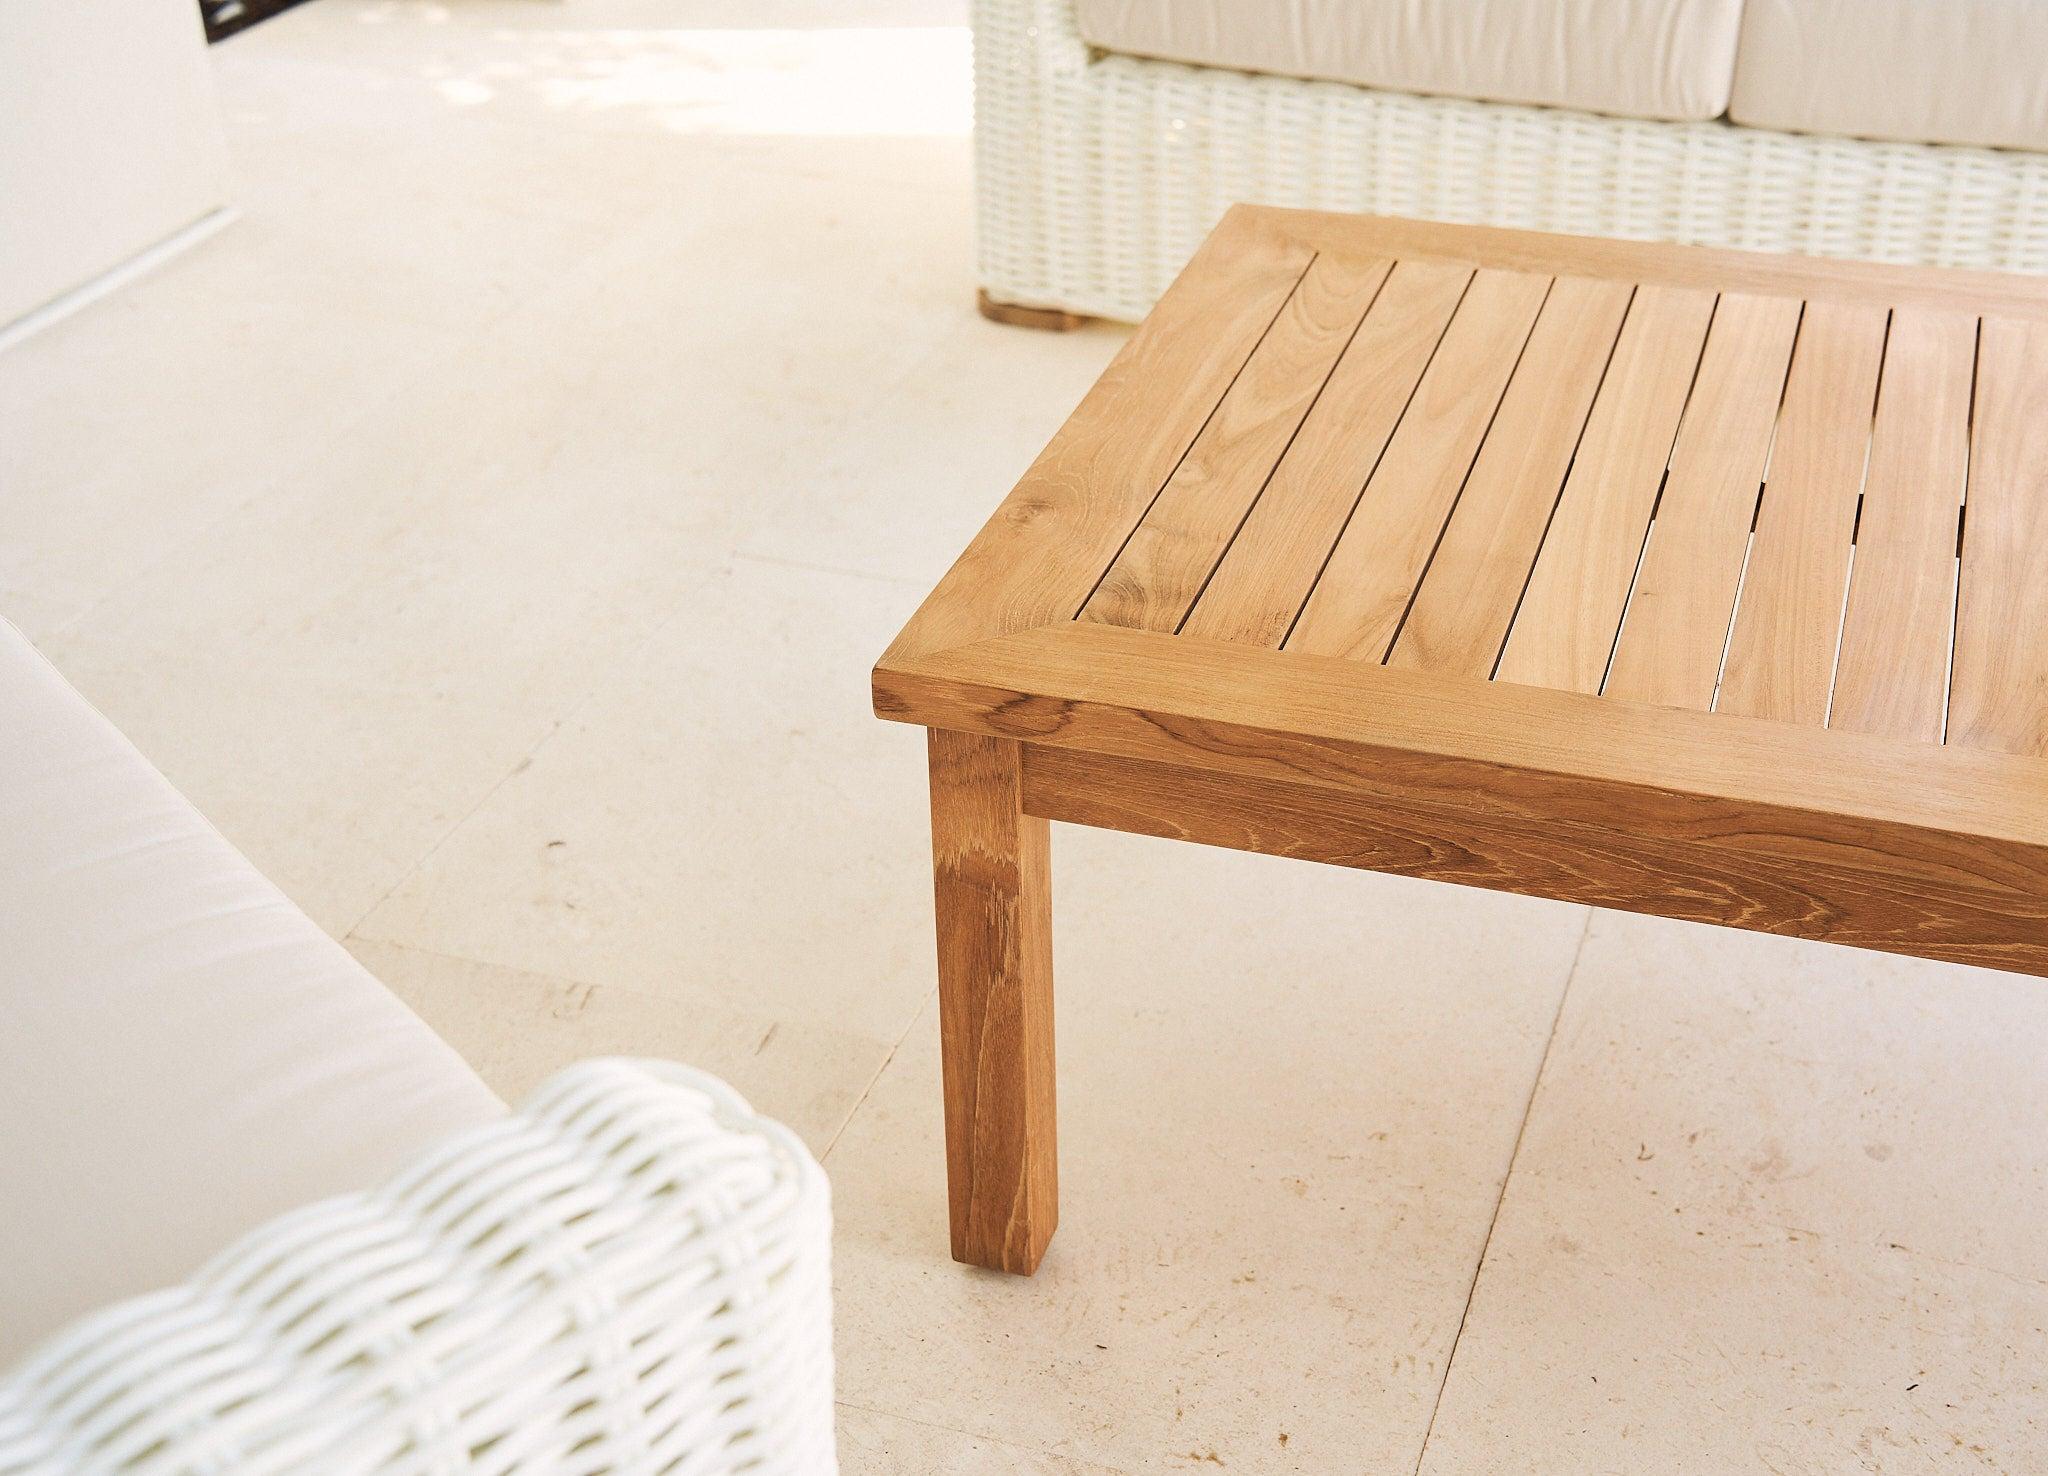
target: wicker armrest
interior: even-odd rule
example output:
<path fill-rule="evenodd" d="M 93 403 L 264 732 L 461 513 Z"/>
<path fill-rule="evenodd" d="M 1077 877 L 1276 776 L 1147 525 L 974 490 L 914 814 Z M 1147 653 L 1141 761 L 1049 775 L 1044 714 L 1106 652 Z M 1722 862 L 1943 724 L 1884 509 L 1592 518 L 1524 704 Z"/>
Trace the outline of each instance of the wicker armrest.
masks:
<path fill-rule="evenodd" d="M 585 1063 L 554 1076 L 517 1113 L 439 1144 L 383 1188 L 308 1205 L 248 1235 L 181 1286 L 115 1304 L 59 1333 L 0 1381 L 0 1473 L 624 1471 L 827 1473 L 833 1471 L 828 1192 L 822 1170 L 789 1131 L 756 1115 L 724 1084 L 679 1066 L 616 1060 Z"/>

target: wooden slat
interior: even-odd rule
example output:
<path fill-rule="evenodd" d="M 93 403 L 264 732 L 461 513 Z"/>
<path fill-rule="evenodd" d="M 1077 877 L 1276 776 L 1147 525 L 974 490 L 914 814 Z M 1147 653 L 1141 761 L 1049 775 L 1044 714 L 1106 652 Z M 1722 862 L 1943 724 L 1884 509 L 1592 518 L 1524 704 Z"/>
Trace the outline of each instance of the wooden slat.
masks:
<path fill-rule="evenodd" d="M 1286 635 L 1404 411 L 1472 277 L 1470 269 L 1431 263 L 1397 263 L 1271 481 L 1182 628 L 1188 634 L 1275 648 Z"/>
<path fill-rule="evenodd" d="M 1801 303 L 1796 299 L 1725 294 L 1719 302 L 1693 391 L 1681 422 L 1663 492 L 1618 641 L 1605 692 L 1636 701 L 1706 710 L 1712 703 L 1772 433 L 1799 322 Z"/>
<path fill-rule="evenodd" d="M 1902 308 L 1894 315 L 1887 344 L 1829 724 L 1833 727 L 1938 743 L 1943 736 L 1956 575 L 1958 524 L 1968 457 L 1970 394 L 1977 326 L 1973 316 Z"/>
<path fill-rule="evenodd" d="M 1958 601 L 1948 733 L 1949 744 L 2033 755 L 2048 755 L 2048 324 L 1987 317 L 1983 322 L 1979 350 Z M 2036 800 L 2048 809 L 2048 795 Z"/>
<path fill-rule="evenodd" d="M 1806 308 L 1788 378 L 1767 480 L 1716 704 L 1718 710 L 1814 725 L 1826 722 L 1860 492 L 1868 453 L 1888 315 L 1882 307 L 1863 303 L 1815 301 Z"/>
<path fill-rule="evenodd" d="M 1491 675 L 1611 355 L 1633 291 L 1629 284 L 1608 280 L 1560 277 L 1553 286 L 1392 651 L 1392 664 L 1485 678 Z"/>
<path fill-rule="evenodd" d="M 919 658 L 914 665 L 875 672 L 878 714 L 963 731 L 1465 810 L 1478 820 L 1538 830 L 1554 825 L 1604 829 L 1735 851 L 1761 867 L 1821 867 L 1928 892 L 2026 898 L 2048 897 L 2048 806 L 2038 759 L 1696 711 L 1070 622 Z"/>
<path fill-rule="evenodd" d="M 1713 293 L 1648 285 L 1637 291 L 1499 664 L 1498 679 L 1588 693 L 1599 692 L 1682 412 L 1700 360 L 1715 304 Z"/>
<path fill-rule="evenodd" d="M 1811 864 L 1764 864 L 1721 848 L 1613 827 L 1505 824 L 1452 805 L 1411 803 L 1379 794 L 1342 794 L 1307 784 L 1255 779 L 1041 745 L 1025 746 L 1023 804 L 1029 813 L 1049 819 L 1334 864 L 2031 973 L 2048 975 L 2048 897 L 1947 892 L 1938 896 L 1870 874 L 1848 875 Z"/>
<path fill-rule="evenodd" d="M 1384 260 L 1357 260 L 1325 254 L 1315 260 L 1269 331 L 1080 612 L 1079 618 L 1094 622 L 1170 632 L 1178 628 L 1299 428 L 1392 266 Z"/>
<path fill-rule="evenodd" d="M 1287 650 L 1383 661 L 1491 420 L 1551 283 L 1548 277 L 1483 270 L 1475 276 L 1401 422 L 1286 643 Z"/>
<path fill-rule="evenodd" d="M 1239 207 L 1245 227 L 1264 231 L 1276 246 L 1388 256 L 1397 259 L 1436 259 L 1545 275 L 1574 274 L 1719 291 L 1814 298 L 1856 298 L 1890 307 L 1913 306 L 2048 320 L 2048 276 L 1906 266 L 1626 240 L 1269 207 Z"/>
<path fill-rule="evenodd" d="M 1071 618 L 1276 317 L 1313 258 L 1313 249 L 1274 243 L 1250 211 L 1232 210 L 1218 227 L 893 643 L 885 660 Z"/>

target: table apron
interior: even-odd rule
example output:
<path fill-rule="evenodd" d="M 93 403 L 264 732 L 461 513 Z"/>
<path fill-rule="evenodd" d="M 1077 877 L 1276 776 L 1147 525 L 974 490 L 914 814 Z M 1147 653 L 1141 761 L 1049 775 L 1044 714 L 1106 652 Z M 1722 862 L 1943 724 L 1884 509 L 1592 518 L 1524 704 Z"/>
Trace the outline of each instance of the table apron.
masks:
<path fill-rule="evenodd" d="M 1807 858 L 1779 858 L 1677 838 L 1577 823 L 1511 824 L 1495 813 L 1220 772 L 1045 744 L 1024 745 L 1022 802 L 1025 813 L 1053 820 L 1799 937 L 2048 976 L 2048 898 L 1892 881 L 1868 872 L 1837 871 Z"/>

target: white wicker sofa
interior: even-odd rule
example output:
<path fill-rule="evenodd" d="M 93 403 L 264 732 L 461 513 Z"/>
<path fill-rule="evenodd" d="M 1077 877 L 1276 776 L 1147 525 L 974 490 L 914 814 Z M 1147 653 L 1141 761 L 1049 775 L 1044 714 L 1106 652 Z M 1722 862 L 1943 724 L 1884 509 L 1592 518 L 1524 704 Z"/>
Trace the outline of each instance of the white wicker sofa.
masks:
<path fill-rule="evenodd" d="M 596 1062 L 570 1067 L 511 1113 L 457 1055 L 255 870 L 7 623 L 0 619 L 0 1476 L 608 1471 L 812 1475 L 833 1470 L 828 1216 L 824 1175 L 799 1142 L 710 1078 L 665 1063 Z"/>
<path fill-rule="evenodd" d="M 1778 251 L 2048 272 L 2048 4 L 2040 0 L 1230 0 L 974 0 L 978 254 L 984 311 L 1058 326 L 1074 315 L 1140 318 L 1226 207 L 1238 200 Z"/>

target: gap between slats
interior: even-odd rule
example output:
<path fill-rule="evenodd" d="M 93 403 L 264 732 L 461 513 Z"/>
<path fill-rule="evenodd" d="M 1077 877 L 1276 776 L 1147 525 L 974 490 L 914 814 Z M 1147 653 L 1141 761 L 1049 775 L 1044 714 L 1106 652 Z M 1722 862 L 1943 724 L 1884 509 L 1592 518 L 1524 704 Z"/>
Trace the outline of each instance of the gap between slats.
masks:
<path fill-rule="evenodd" d="M 1635 311 L 1641 289 L 1640 284 L 1632 284 L 1629 301 L 1610 345 L 1599 376 L 1553 494 L 1543 528 L 1536 541 L 1513 606 L 1504 625 L 1488 671 L 1488 680 L 1495 679 L 1533 578 L 1535 569 L 1554 524 L 1565 490 L 1569 483 L 1601 396 L 1604 391 L 1631 314 Z"/>
<path fill-rule="evenodd" d="M 1886 365 L 1889 361 L 1896 310 L 1887 313 L 1885 333 L 1880 352 L 1878 371 L 1865 438 L 1863 463 L 1859 476 L 1856 503 L 1852 517 L 1848 552 L 1835 624 L 1835 636 L 1828 681 L 1823 726 L 1832 724 L 1850 596 L 1854 584 L 1856 555 L 1869 488 L 1869 471 L 1874 450 L 1878 407 L 1883 401 Z"/>
<path fill-rule="evenodd" d="M 1558 279 L 1537 274 L 1481 269 L 1471 287 L 1473 295 L 1486 283 L 1484 311 L 1475 310 L 1476 296 L 1463 298 L 1443 341 L 1447 342 L 1473 312 L 1459 350 L 1471 357 L 1467 375 L 1435 387 L 1445 398 L 1442 422 L 1421 424 L 1422 441 L 1403 438 L 1406 417 L 1389 442 L 1388 457 L 1401 450 L 1401 462 L 1383 463 L 1352 508 L 1283 643 L 1285 650 L 1307 649 L 1385 663 L 1411 607 L 1421 572 L 1433 556 L 1449 517 L 1475 468 Z M 1357 516 L 1391 464 L 1404 475 L 1379 500 L 1385 515 L 1361 528 Z M 1428 387 L 1438 366 L 1433 362 L 1422 381 Z M 1530 291 L 1532 300 L 1519 304 L 1514 294 Z M 1428 442 L 1448 435 L 1446 445 L 1432 447 Z M 1427 525 L 1431 512 L 1438 518 L 1435 529 Z"/>
<path fill-rule="evenodd" d="M 1683 428 L 1686 411 L 1690 409 L 1705 360 L 1707 342 L 1711 340 L 1722 302 L 1722 294 L 1717 293 L 1698 350 L 1679 414 L 1674 422 L 1671 439 L 1666 449 L 1657 492 L 1653 499 L 1614 633 L 1610 640 L 1598 690 L 1604 693 L 1611 674 L 1655 528 L 1668 484 L 1679 433 Z M 1511 624 L 1509 638 L 1514 634 Z"/>
<path fill-rule="evenodd" d="M 1891 317 L 1861 492 L 1853 526 L 1826 718 L 1827 726 L 1934 743 L 1946 741 L 1955 666 L 1964 505 L 1971 475 L 1975 386 L 1982 326 L 1976 319 L 1895 309 Z"/>
<path fill-rule="evenodd" d="M 1393 276 L 1400 263 L 1394 260 L 1382 275 L 1365 307 L 1330 364 L 1274 462 L 1267 470 L 1258 490 L 1249 501 L 1175 624 L 1174 635 L 1183 630 L 1258 506 L 1316 408 Z"/>
<path fill-rule="evenodd" d="M 1827 679 L 1825 724 L 1833 724 L 1850 604 L 1858 573 L 1858 548 L 1863 538 L 1877 415 L 1884 396 L 1896 314 L 1888 313 L 1871 410 L 1865 425 L 1864 455 L 1842 576 L 1841 596 L 1834 613 L 1834 639 Z M 1946 665 L 1941 684 L 1941 741 L 1947 741 L 1954 687 L 1964 551 L 1967 535 L 1969 481 L 1976 451 L 1979 387 L 1977 382 L 1982 359 L 1982 325 L 1980 319 L 1972 347 L 1961 478 L 1956 504 L 1955 552 L 1947 597 Z M 1692 368 L 1670 443 L 1666 448 L 1657 491 L 1653 500 L 1600 678 L 1600 691 L 1606 690 L 1637 596 L 1639 582 L 1661 519 L 1673 458 L 1693 407 L 1708 349 L 1724 299 L 1717 293 Z M 1350 351 L 1392 275 L 1392 266 L 1380 279 L 1287 436 L 1281 450 L 1240 513 L 1174 627 L 1177 632 L 1187 624 L 1269 488 L 1281 462 L 1285 460 L 1336 371 Z M 1724 634 L 1714 681 L 1712 704 L 1718 708 L 1728 669 L 1729 655 L 1741 615 L 1765 501 L 1770 495 L 1771 469 L 1779 451 L 1778 439 L 1783 427 L 1786 404 L 1797 360 L 1806 338 L 1806 305 L 1802 302 L 1800 318 L 1786 363 L 1752 516 L 1750 530 Z M 1566 486 L 1577 464 L 1592 417 L 1592 408 L 1607 389 L 1616 354 L 1638 300 L 1639 289 L 1631 292 L 1629 305 L 1607 350 L 1586 416 L 1581 421 L 1557 485 L 1551 492 L 1549 509 L 1522 577 L 1521 585 L 1488 675 L 1496 675 L 1521 614 L 1536 568 L 1548 547 Z M 1391 635 L 1378 657 L 1381 662 L 1387 661 L 1406 629 L 1422 588 L 1434 570 L 1448 529 L 1462 508 L 1473 473 L 1524 363 L 1535 326 L 1555 287 L 1554 278 L 1545 288 L 1544 301 L 1517 349 L 1515 363 L 1489 413 L 1478 447 L 1464 468 L 1459 484 Z M 1451 313 L 1431 344 L 1421 372 L 1408 389 L 1390 430 L 1353 496 L 1353 500 L 1282 637 L 1283 647 L 1293 634 L 1336 550 L 1353 525 L 1372 479 L 1408 419 L 1416 398 L 1471 289 L 1469 279 Z M 1210 406 L 1200 426 L 1147 503 L 1075 612 L 1076 616 L 1085 608 L 1154 508 L 1270 336 L 1299 295 L 1318 257 L 1312 256 L 1261 333 L 1244 362 L 1237 367 L 1215 404 Z"/>
<path fill-rule="evenodd" d="M 1949 604 L 1948 664 L 1943 683 L 1942 744 L 1948 743 L 1950 726 L 1963 574 L 1963 555 L 1967 534 L 1968 492 L 1976 442 L 1976 418 L 1978 382 L 1982 361 L 1983 321 L 1979 318 L 1972 352 L 1971 379 L 1967 402 L 1962 476 L 1958 497 L 1954 576 Z"/>
<path fill-rule="evenodd" d="M 1755 523 L 1785 404 L 1805 316 L 1804 300 L 1751 295 L 1741 298 L 1745 314 L 1730 317 L 1733 296 L 1720 298 L 1677 427 L 1658 498 L 1647 526 L 1634 581 L 1621 614 L 1602 692 L 1613 696 L 1626 674 L 1624 695 L 1639 701 L 1711 710 L 1726 664 L 1729 639 L 1749 566 Z M 1728 549 L 1730 502 L 1738 494 L 1750 503 L 1741 550 Z M 1651 618 L 1643 602 L 1652 592 L 1659 598 L 1653 625 L 1638 631 L 1638 620 Z M 1729 484 L 1730 460 L 1738 451 L 1745 466 L 1740 484 Z M 1669 543 L 1675 519 L 1690 543 Z M 1771 323 L 1774 315 L 1791 319 L 1781 326 Z M 1705 638 L 1717 630 L 1722 639 L 1709 644 Z M 1682 494 L 1687 500 L 1674 508 L 1673 497 Z"/>
<path fill-rule="evenodd" d="M 1366 491 L 1398 436 L 1440 350 L 1477 277 L 1476 272 L 1468 277 L 1456 303 L 1439 332 L 1386 437 L 1359 485 L 1352 502 L 1316 570 L 1315 576 L 1309 581 L 1293 616 L 1282 633 L 1278 645 L 1283 650 L 1292 636 L 1362 502 Z"/>
<path fill-rule="evenodd" d="M 1380 664 L 1388 662 L 1413 611 L 1416 601 L 1440 550 L 1446 533 L 1470 484 L 1471 478 L 1485 451 L 1487 442 L 1514 385 L 1544 312 L 1556 288 L 1557 278 L 1552 277 L 1525 336 L 1468 464 L 1408 596 L 1407 601 L 1380 657 Z M 1610 343 L 1608 358 L 1610 363 L 1614 346 Z"/>
<path fill-rule="evenodd" d="M 1802 300 L 1799 318 L 1780 387 L 1778 404 L 1773 416 L 1771 438 L 1766 451 L 1750 522 L 1750 529 L 1723 640 L 1708 711 L 1718 709 L 1727 666 L 1755 548 L 1757 534 L 1784 419 L 1785 407 L 1802 346 L 1806 341 L 1807 313 L 1808 304 Z M 1875 398 L 1865 425 L 1865 463 L 1867 468 L 1869 437 L 1875 414 Z"/>
<path fill-rule="evenodd" d="M 1249 365 L 1297 295 L 1319 256 L 1318 252 L 1310 255 L 1289 292 L 1282 300 L 1253 345 L 1250 352 L 1234 372 L 1215 403 L 1210 406 L 1200 425 L 1119 543 L 1116 551 L 1099 572 L 1070 618 L 1078 620 L 1109 574 L 1114 569 L 1132 540 L 1207 429 Z"/>
<path fill-rule="evenodd" d="M 1522 578 L 1515 603 L 1488 671 L 1489 678 L 1599 693 L 1607 683 L 1651 546 L 1650 535 L 1666 493 L 1679 436 L 1699 385 L 1721 307 L 1720 296 L 1707 294 L 1696 326 L 1680 297 L 1655 296 L 1638 284 L 1616 338 Z M 1586 623 L 1589 610 L 1607 602 L 1603 592 L 1617 574 L 1621 585 L 1600 625 Z M 1674 402 L 1667 401 L 1661 382 L 1675 370 L 1684 374 Z M 1600 426 L 1599 462 L 1588 462 L 1586 439 Z M 1634 431 L 1661 423 L 1664 433 L 1646 444 Z M 1617 380 L 1614 368 L 1626 345 L 1630 356 L 1627 377 Z M 1640 524 L 1613 521 L 1632 506 L 1639 507 Z M 1666 345 L 1686 343 L 1684 357 L 1673 364 Z M 1648 480 L 1647 498 L 1638 490 Z"/>

